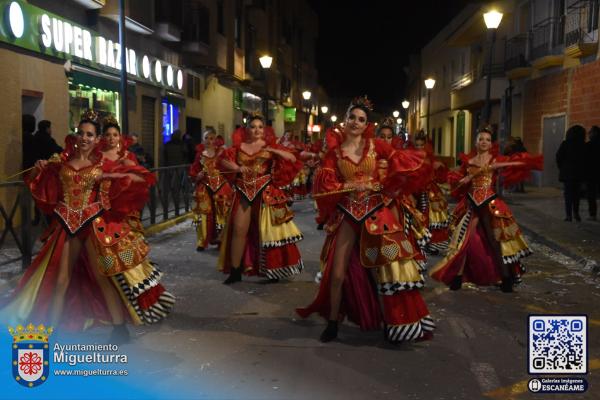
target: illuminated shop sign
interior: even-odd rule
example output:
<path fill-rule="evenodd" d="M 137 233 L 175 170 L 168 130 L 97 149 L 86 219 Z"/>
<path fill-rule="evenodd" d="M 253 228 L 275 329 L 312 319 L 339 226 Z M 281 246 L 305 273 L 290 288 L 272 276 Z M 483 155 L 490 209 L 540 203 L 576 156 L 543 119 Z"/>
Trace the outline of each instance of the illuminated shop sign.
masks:
<path fill-rule="evenodd" d="M 120 44 L 104 37 L 97 33 L 44 10 L 23 2 L 0 0 L 0 41 L 58 58 L 69 59 L 88 66 L 115 73 L 121 70 L 121 54 L 122 50 Z M 126 62 L 126 69 L 129 75 L 134 79 L 170 89 L 182 91 L 183 87 L 183 72 L 178 67 L 145 54 L 137 52 L 133 49 L 125 48 Z"/>

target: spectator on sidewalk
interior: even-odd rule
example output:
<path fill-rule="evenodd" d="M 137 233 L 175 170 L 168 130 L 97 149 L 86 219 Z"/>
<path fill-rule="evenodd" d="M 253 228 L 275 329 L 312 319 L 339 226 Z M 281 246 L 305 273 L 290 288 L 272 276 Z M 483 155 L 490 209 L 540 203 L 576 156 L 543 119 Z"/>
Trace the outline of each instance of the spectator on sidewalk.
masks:
<path fill-rule="evenodd" d="M 579 211 L 579 207 L 581 184 L 585 179 L 585 157 L 586 149 L 585 142 L 586 130 L 580 125 L 574 125 L 567 130 L 565 139 L 561 144 L 556 154 L 556 160 L 559 170 L 559 181 L 563 182 L 564 186 L 565 214 L 566 212 L 565 221 L 572 221 L 573 216 L 577 222 L 581 221 Z"/>
<path fill-rule="evenodd" d="M 173 132 L 170 140 L 165 144 L 164 149 L 164 156 L 165 166 L 172 166 L 179 165 L 188 164 L 186 153 L 185 145 L 182 139 L 182 132 L 178 129 Z"/>
<path fill-rule="evenodd" d="M 182 139 L 184 146 L 184 153 L 186 161 L 186 163 L 193 163 L 195 158 L 195 147 L 194 142 L 192 136 L 189 132 L 186 132 L 186 133 L 182 135 Z"/>
<path fill-rule="evenodd" d="M 64 150 L 55 140 L 52 136 L 51 121 L 47 120 L 41 120 L 38 124 L 38 129 L 34 136 L 33 140 L 36 157 L 36 160 L 47 160 L 55 154 L 59 154 Z"/>
<path fill-rule="evenodd" d="M 586 144 L 586 189 L 588 201 L 589 220 L 597 221 L 597 196 L 600 189 L 600 127 L 596 126 L 593 126 L 589 131 L 589 140 Z"/>
<path fill-rule="evenodd" d="M 151 156 L 145 152 L 144 148 L 139 143 L 139 134 L 134 132 L 130 134 L 131 143 L 128 149 L 131 152 L 135 155 L 137 159 L 139 164 L 148 169 L 153 168 L 153 160 Z"/>

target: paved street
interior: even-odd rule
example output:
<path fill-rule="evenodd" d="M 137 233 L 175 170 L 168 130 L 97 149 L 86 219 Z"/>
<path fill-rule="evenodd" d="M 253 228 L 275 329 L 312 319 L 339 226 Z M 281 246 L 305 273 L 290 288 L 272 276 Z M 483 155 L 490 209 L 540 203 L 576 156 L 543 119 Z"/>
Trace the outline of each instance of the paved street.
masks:
<path fill-rule="evenodd" d="M 577 398 L 597 398 L 600 366 L 600 313 L 596 305 L 600 300 L 600 279 L 576 260 L 538 242 L 531 242 L 536 253 L 527 260 L 528 273 L 514 294 L 501 293 L 497 288 L 464 287 L 460 292 L 450 292 L 444 287 L 429 280 L 424 295 L 438 326 L 433 341 L 393 346 L 385 343 L 381 332 L 362 333 L 357 327 L 347 324 L 341 327 L 339 341 L 327 344 L 317 341 L 325 322 L 315 316 L 307 320 L 299 320 L 293 311 L 295 307 L 308 304 L 317 289 L 312 279 L 318 268 L 318 257 L 324 234 L 315 230 L 311 202 L 304 201 L 296 204 L 297 222 L 307 238 L 300 244 L 306 265 L 305 273 L 291 281 L 271 285 L 253 277 L 231 287 L 220 284 L 225 277 L 215 270 L 217 250 L 196 253 L 191 225 L 183 223 L 151 238 L 153 260 L 166 272 L 165 284 L 178 298 L 176 310 L 168 320 L 157 326 L 135 328 L 135 341 L 126 347 L 151 379 L 160 379 L 162 385 L 174 388 L 190 387 L 194 397 L 218 398 L 317 399 L 367 398 L 380 399 L 506 399 L 534 398 L 527 391 L 527 317 L 530 313 L 584 313 L 589 315 L 589 392 Z M 92 335 L 105 336 L 103 330 L 95 330 Z"/>

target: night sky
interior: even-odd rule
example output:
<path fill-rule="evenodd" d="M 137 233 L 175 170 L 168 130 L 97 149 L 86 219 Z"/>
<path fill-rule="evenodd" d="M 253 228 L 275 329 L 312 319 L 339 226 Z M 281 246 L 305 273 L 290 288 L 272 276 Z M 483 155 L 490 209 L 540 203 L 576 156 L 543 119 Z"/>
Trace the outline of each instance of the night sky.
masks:
<path fill-rule="evenodd" d="M 399 107 L 405 95 L 405 86 L 406 76 L 403 69 L 408 66 L 410 54 L 416 54 L 443 27 L 469 3 L 482 1 L 463 0 L 308 0 L 310 4 L 319 16 L 319 36 L 317 42 L 317 67 L 319 74 L 319 82 L 325 89 L 331 98 L 351 98 L 357 95 L 367 94 L 374 102 L 376 112 L 387 113 Z"/>

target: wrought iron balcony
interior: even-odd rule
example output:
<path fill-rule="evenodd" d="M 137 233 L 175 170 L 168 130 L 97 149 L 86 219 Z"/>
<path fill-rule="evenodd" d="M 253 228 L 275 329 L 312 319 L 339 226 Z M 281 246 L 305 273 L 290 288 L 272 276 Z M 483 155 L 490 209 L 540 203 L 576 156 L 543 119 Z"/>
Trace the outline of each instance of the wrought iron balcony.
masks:
<path fill-rule="evenodd" d="M 504 68 L 508 71 L 518 68 L 522 68 L 529 67 L 530 65 L 526 57 L 527 53 L 528 35 L 524 33 L 507 40 L 506 45 L 505 56 L 506 54 Z"/>
<path fill-rule="evenodd" d="M 597 33 L 598 17 L 598 1 L 583 1 L 581 0 L 574 3 L 568 8 L 565 20 L 565 47 L 568 54 L 576 57 L 590 54 L 594 51 L 598 41 Z"/>
<path fill-rule="evenodd" d="M 556 55 L 562 53 L 562 46 L 564 42 L 564 19 L 562 16 L 558 18 L 549 18 L 539 23 L 531 29 L 530 42 L 530 60 L 534 60 L 545 56 Z"/>

